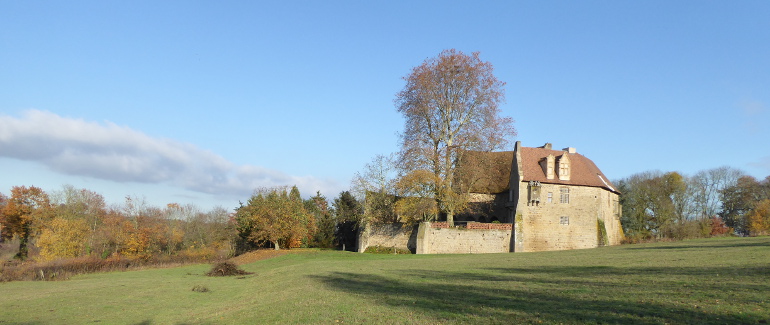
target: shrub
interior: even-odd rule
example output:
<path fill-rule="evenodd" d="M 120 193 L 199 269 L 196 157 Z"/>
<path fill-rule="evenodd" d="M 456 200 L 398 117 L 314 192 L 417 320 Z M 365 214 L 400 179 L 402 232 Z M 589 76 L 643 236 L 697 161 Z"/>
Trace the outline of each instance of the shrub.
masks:
<path fill-rule="evenodd" d="M 412 252 L 407 249 L 393 247 L 389 247 L 377 245 L 375 246 L 370 246 L 366 248 L 365 253 L 380 254 L 412 254 L 410 253 Z"/>
<path fill-rule="evenodd" d="M 193 292 L 199 292 L 203 293 L 211 291 L 208 288 L 202 285 L 195 285 L 192 289 Z"/>

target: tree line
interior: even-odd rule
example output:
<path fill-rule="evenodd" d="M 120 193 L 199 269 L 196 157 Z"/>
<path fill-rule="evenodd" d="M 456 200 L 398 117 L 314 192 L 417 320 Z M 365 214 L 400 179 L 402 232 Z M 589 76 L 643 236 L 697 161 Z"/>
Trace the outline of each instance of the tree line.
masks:
<path fill-rule="evenodd" d="M 633 242 L 654 239 L 684 239 L 726 234 L 753 236 L 770 234 L 770 175 L 761 181 L 732 167 L 722 167 L 701 171 L 689 177 L 676 172 L 649 171 L 636 174 L 614 182 L 621 194 L 622 214 L 621 221 L 627 240 Z"/>
<path fill-rule="evenodd" d="M 241 203 L 234 215 L 234 224 L 237 230 L 236 247 L 236 255 L 255 248 L 272 247 L 276 249 L 304 247 L 331 248 L 354 249 L 359 225 L 363 216 L 363 207 L 349 191 L 344 191 L 330 203 L 320 192 L 303 201 L 297 186 L 290 187 L 282 187 L 264 188 L 256 190 L 246 203 Z"/>
<path fill-rule="evenodd" d="M 9 196 L 0 193 L 0 244 L 6 244 L 15 238 L 18 242 L 18 251 L 15 258 L 26 259 L 31 251 L 41 260 L 51 260 L 84 256 L 146 258 L 156 255 L 184 255 L 204 258 L 211 257 L 230 249 L 233 229 L 229 222 L 230 213 L 222 207 L 204 211 L 193 205 L 183 205 L 172 203 L 163 208 L 148 205 L 143 199 L 128 196 L 123 204 L 112 206 L 107 205 L 102 195 L 86 189 L 79 189 L 67 184 L 61 190 L 48 193 L 35 186 L 14 186 Z"/>
<path fill-rule="evenodd" d="M 171 203 L 162 208 L 149 205 L 142 199 L 128 196 L 121 205 L 108 206 L 102 196 L 96 192 L 67 185 L 60 190 L 48 193 L 35 186 L 16 186 L 12 188 L 9 197 L 0 192 L 0 244 L 8 247 L 11 242 L 18 246 L 15 258 L 25 259 L 31 256 L 43 261 L 88 256 L 93 256 L 105 259 L 110 257 L 147 258 L 162 256 L 182 256 L 188 259 L 203 260 L 242 253 L 251 249 L 268 247 L 283 248 L 299 247 L 354 248 L 358 226 L 363 214 L 363 208 L 350 192 L 343 192 L 329 204 L 320 192 L 308 199 L 302 199 L 297 188 L 280 187 L 257 190 L 247 201 L 232 211 L 219 207 L 204 211 L 192 204 L 184 205 Z"/>

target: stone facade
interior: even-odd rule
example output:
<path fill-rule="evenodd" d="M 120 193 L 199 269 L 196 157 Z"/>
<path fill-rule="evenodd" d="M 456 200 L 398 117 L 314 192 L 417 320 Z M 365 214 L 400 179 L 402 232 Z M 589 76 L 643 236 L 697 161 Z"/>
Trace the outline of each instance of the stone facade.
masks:
<path fill-rule="evenodd" d="M 399 224 L 377 224 L 369 225 L 360 232 L 358 252 L 364 252 L 368 247 L 375 246 L 402 249 L 407 249 L 418 254 L 452 254 L 475 253 L 506 253 L 511 251 L 511 224 L 469 223 L 467 227 L 451 227 L 445 222 L 430 223 L 426 222 L 414 227 L 403 226 Z"/>
<path fill-rule="evenodd" d="M 530 188 L 529 184 L 521 182 L 518 189 L 519 201 L 514 217 L 515 238 L 513 252 L 524 252 L 592 248 L 602 245 L 618 245 L 622 239 L 622 233 L 620 229 L 617 194 L 599 188 L 579 186 L 540 184 L 541 190 L 546 196 L 550 192 L 552 196 L 549 203 L 548 198 L 538 203 L 527 202 L 527 196 Z M 568 196 L 568 201 L 562 204 L 562 195 Z M 599 228 L 603 222 L 604 232 Z M 561 190 L 569 193 L 562 194 Z M 602 238 L 605 233 L 606 239 Z"/>
<path fill-rule="evenodd" d="M 509 193 L 511 212 L 509 217 L 514 223 L 513 252 L 524 252 L 592 248 L 604 245 L 619 245 L 623 236 L 620 220 L 619 194 L 592 161 L 576 153 L 575 148 L 567 148 L 561 152 L 552 150 L 550 144 L 537 148 L 525 148 L 517 141 L 512 167 Z"/>
<path fill-rule="evenodd" d="M 618 192 L 591 160 L 577 153 L 575 148 L 553 150 L 550 143 L 538 148 L 522 147 L 518 141 L 513 152 L 469 152 L 463 162 L 468 170 L 462 174 L 464 183 L 478 185 L 470 191 L 471 211 L 456 216 L 456 225 L 443 223 L 423 224 L 408 236 L 404 231 L 367 230 L 368 239 L 361 239 L 365 244 L 399 248 L 405 246 L 418 253 L 477 253 L 528 252 L 591 248 L 607 245 L 619 245 L 624 237 L 620 222 L 621 209 Z M 476 222 L 484 223 L 497 226 L 482 226 Z M 460 229 L 451 226 L 462 225 Z M 393 238 L 388 239 L 389 232 Z"/>
<path fill-rule="evenodd" d="M 478 229 L 456 228 L 437 228 L 431 227 L 430 223 L 422 223 L 419 228 L 417 238 L 417 254 L 452 254 L 475 253 L 505 253 L 510 252 L 511 242 L 511 231 L 503 229 Z"/>
<path fill-rule="evenodd" d="M 415 241 L 417 237 L 417 231 L 416 226 L 410 226 L 399 223 L 393 224 L 369 225 L 361 228 L 358 237 L 358 252 L 364 252 L 369 246 L 375 246 L 388 247 L 408 250 L 415 253 L 417 245 Z"/>

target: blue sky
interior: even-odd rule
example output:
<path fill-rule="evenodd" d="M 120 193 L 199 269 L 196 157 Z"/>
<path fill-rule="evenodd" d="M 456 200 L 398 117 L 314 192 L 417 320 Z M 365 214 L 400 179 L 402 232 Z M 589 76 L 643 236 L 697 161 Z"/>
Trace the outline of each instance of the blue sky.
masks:
<path fill-rule="evenodd" d="M 329 198 L 348 188 L 351 177 L 376 155 L 396 152 L 403 123 L 392 102 L 412 67 L 448 48 L 481 53 L 481 58 L 494 64 L 496 77 L 507 83 L 503 114 L 513 117 L 523 146 L 538 146 L 550 141 L 558 148 L 571 146 L 594 161 L 612 180 L 649 170 L 678 171 L 686 174 L 727 165 L 762 179 L 770 174 L 770 12 L 769 1 L 492 1 L 483 3 L 442 1 L 65 1 L 1 1 L 0 14 L 0 192 L 7 194 L 13 185 L 36 185 L 52 192 L 65 184 L 97 191 L 116 204 L 127 195 L 140 196 L 157 205 L 174 202 L 233 208 L 257 187 L 296 184 L 306 196 L 319 190 Z"/>

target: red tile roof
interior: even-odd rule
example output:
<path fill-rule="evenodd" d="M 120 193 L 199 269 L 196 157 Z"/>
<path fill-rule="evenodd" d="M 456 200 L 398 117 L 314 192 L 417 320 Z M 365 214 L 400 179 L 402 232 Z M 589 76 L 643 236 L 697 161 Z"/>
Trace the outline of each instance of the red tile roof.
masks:
<path fill-rule="evenodd" d="M 559 180 L 558 175 L 558 159 L 565 151 L 542 148 L 520 147 L 522 160 L 523 182 L 538 181 L 542 183 L 598 187 L 618 193 L 609 180 L 591 160 L 578 153 L 567 153 L 570 163 L 570 180 Z M 513 151 L 498 152 L 477 152 L 469 151 L 463 157 L 460 168 L 464 170 L 460 177 L 468 184 L 472 184 L 472 193 L 501 193 L 509 190 L 510 186 L 509 182 L 512 168 Z M 549 154 L 555 156 L 554 179 L 549 180 L 539 162 L 546 158 Z"/>
<path fill-rule="evenodd" d="M 541 148 L 521 147 L 522 166 L 523 176 L 522 181 L 538 181 L 542 183 L 554 184 L 577 185 L 605 188 L 613 192 L 617 192 L 614 186 L 595 164 L 591 160 L 580 154 L 576 153 L 567 153 L 570 163 L 570 180 L 559 180 L 557 172 L 558 170 L 558 157 L 565 153 L 564 151 Z M 549 155 L 555 156 L 555 168 L 554 179 L 547 179 L 546 174 L 539 162 Z"/>

